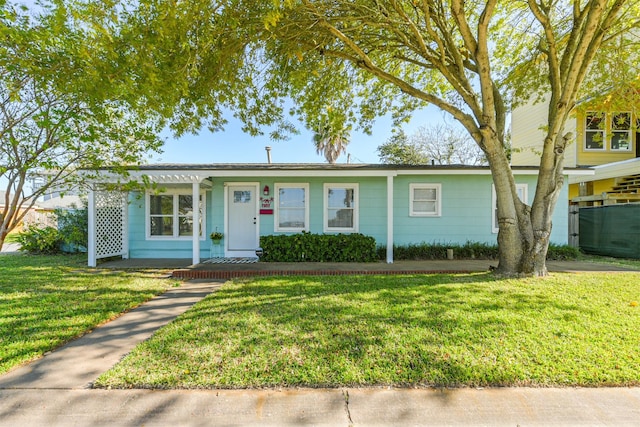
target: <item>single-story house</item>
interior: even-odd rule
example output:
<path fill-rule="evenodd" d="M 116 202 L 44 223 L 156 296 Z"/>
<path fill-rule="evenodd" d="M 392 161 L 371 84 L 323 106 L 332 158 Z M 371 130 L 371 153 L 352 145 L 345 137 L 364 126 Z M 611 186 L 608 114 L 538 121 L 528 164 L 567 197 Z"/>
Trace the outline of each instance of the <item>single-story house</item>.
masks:
<path fill-rule="evenodd" d="M 495 244 L 498 231 L 495 212 L 495 197 L 490 170 L 486 167 L 425 165 L 409 166 L 354 164 L 162 164 L 141 166 L 131 171 L 131 179 L 150 184 L 147 190 L 125 191 L 105 191 L 103 184 L 114 184 L 120 180 L 105 170 L 89 195 L 89 266 L 95 266 L 98 258 L 117 256 L 125 258 L 190 258 L 194 264 L 212 256 L 229 257 L 255 257 L 261 236 L 285 233 L 361 233 L 375 238 L 377 245 L 387 247 L 387 262 L 393 262 L 393 245 L 478 242 Z M 514 167 L 513 171 L 522 198 L 530 203 L 534 196 L 537 174 L 536 167 Z M 558 203 L 554 216 L 554 225 L 551 241 L 557 244 L 567 244 L 568 210 L 566 203 Z M 219 231 L 225 234 L 220 244 L 215 246 L 209 237 L 212 231 Z M 567 175 L 593 172 L 575 169 L 564 171 Z M 568 198 L 566 184 L 559 200 Z"/>

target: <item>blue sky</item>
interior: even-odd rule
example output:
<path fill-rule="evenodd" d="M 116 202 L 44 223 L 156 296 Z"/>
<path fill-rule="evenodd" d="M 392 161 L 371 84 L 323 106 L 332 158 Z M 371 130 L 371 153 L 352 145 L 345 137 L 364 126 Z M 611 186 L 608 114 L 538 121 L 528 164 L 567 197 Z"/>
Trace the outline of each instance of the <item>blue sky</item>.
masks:
<path fill-rule="evenodd" d="M 214 133 L 204 130 L 197 135 L 187 135 L 177 139 L 168 133 L 164 135 L 166 142 L 162 154 L 153 154 L 148 163 L 266 163 L 266 155 L 265 146 L 271 146 L 271 155 L 273 163 L 325 163 L 324 156 L 316 154 L 311 133 L 302 129 L 300 135 L 293 135 L 288 141 L 272 141 L 268 136 L 254 137 L 242 132 L 240 123 L 232 118 L 223 131 Z M 352 132 L 350 141 L 347 147 L 347 153 L 351 154 L 351 163 L 380 163 L 376 148 L 387 141 L 392 134 L 392 123 L 389 117 L 383 117 L 376 122 L 371 136 L 357 132 Z M 402 128 L 409 136 L 420 126 L 444 121 L 453 122 L 453 120 L 434 106 L 414 113 L 414 118 Z M 348 155 L 344 154 L 338 159 L 338 163 L 346 163 Z"/>

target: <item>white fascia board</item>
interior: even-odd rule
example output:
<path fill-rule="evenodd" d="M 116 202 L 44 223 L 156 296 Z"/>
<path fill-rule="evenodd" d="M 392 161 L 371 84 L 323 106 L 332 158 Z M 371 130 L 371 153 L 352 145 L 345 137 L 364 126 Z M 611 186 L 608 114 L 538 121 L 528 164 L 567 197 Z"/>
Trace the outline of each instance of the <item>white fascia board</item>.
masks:
<path fill-rule="evenodd" d="M 427 169 L 419 170 L 402 170 L 398 171 L 398 175 L 492 175 L 491 169 L 486 169 L 441 169 L 425 170 Z M 538 169 L 532 169 L 520 170 L 516 169 L 511 171 L 515 175 L 538 175 Z M 567 170 L 563 172 L 567 175 Z"/>
<path fill-rule="evenodd" d="M 396 176 L 397 172 L 393 170 L 307 170 L 300 170 L 213 170 L 207 173 L 209 177 L 218 178 L 241 178 L 256 177 L 260 178 L 267 177 L 379 177 Z"/>
<path fill-rule="evenodd" d="M 463 175 L 468 176 L 475 175 L 488 176 L 492 174 L 490 169 L 441 169 L 437 170 L 406 170 L 398 171 L 397 175 L 415 176 L 420 175 Z M 595 172 L 591 169 L 563 169 L 563 175 L 568 176 L 570 183 L 584 181 L 584 179 L 574 178 L 574 176 L 592 176 Z M 526 170 L 511 169 L 514 176 L 535 176 L 539 175 L 539 169 L 524 169 Z"/>
<path fill-rule="evenodd" d="M 491 171 L 488 169 L 418 169 L 414 170 L 399 170 L 397 174 L 400 176 L 403 175 L 409 176 L 422 175 L 491 175 Z"/>
<path fill-rule="evenodd" d="M 623 161 L 595 166 L 588 170 L 592 172 L 588 178 L 578 177 L 570 177 L 570 183 L 576 183 L 615 178 L 630 175 L 635 175 L 640 173 L 640 158 L 636 158 L 632 159 L 626 160 Z"/>

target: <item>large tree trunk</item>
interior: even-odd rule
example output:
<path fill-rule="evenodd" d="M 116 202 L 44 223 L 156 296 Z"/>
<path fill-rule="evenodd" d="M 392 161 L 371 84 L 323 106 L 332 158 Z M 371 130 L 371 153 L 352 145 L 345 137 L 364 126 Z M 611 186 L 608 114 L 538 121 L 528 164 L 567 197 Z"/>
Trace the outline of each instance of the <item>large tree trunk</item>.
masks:
<path fill-rule="evenodd" d="M 499 232 L 498 234 L 499 262 L 496 274 L 503 276 L 547 276 L 546 259 L 552 228 L 552 215 L 563 185 L 562 158 L 563 147 L 550 156 L 551 162 L 542 161 L 533 204 L 529 206 L 519 198 L 514 177 L 504 151 L 498 150 L 487 154 L 496 191 Z M 557 144 L 567 144 L 564 139 Z M 489 147 L 497 145 L 489 143 Z"/>
<path fill-rule="evenodd" d="M 551 221 L 543 229 L 537 229 L 533 225 L 530 208 L 520 201 L 516 192 L 514 201 L 508 204 L 521 211 L 515 217 L 505 216 L 505 210 L 509 211 L 512 209 L 502 209 L 498 204 L 498 211 L 499 231 L 498 235 L 499 263 L 496 274 L 504 276 L 547 276 L 546 258 L 551 231 Z"/>
<path fill-rule="evenodd" d="M 4 227 L 0 227 L 0 250 L 2 249 L 6 238 L 8 234 L 5 230 Z"/>

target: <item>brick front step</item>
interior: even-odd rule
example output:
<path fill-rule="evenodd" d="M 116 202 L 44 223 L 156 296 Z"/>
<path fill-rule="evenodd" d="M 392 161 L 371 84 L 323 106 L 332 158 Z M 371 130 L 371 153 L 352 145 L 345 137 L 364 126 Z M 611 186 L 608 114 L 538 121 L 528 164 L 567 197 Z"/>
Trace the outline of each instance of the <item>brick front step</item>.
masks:
<path fill-rule="evenodd" d="M 417 270 L 314 270 L 243 270 L 231 271 L 217 270 L 179 269 L 173 271 L 172 277 L 178 279 L 228 279 L 241 277 L 264 276 L 324 276 L 347 275 L 413 275 L 436 274 L 455 274 L 468 273 L 468 271 L 458 270 L 439 270 L 435 271 Z"/>

